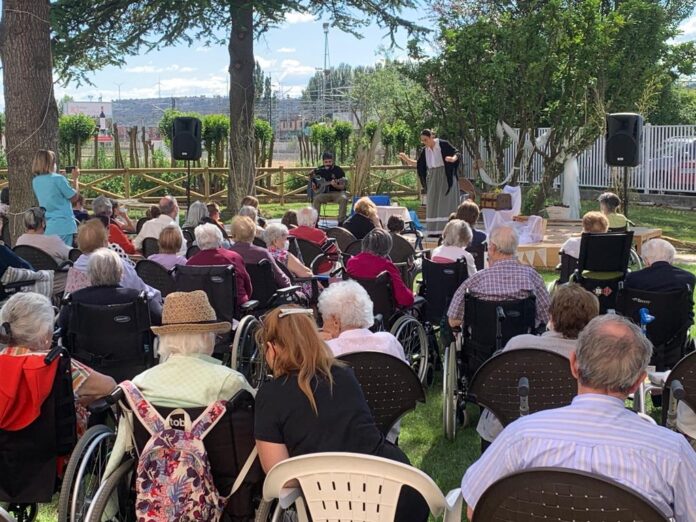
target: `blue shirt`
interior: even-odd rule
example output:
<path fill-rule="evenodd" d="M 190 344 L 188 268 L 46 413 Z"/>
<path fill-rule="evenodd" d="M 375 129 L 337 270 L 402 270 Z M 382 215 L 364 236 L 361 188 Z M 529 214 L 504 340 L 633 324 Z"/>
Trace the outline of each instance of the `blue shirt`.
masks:
<path fill-rule="evenodd" d="M 40 206 L 46 209 L 46 235 L 54 235 L 63 236 L 76 233 L 77 227 L 70 200 L 76 193 L 65 176 L 55 173 L 36 175 L 31 182 Z"/>
<path fill-rule="evenodd" d="M 517 420 L 504 429 L 491 446 L 465 473 L 461 484 L 463 497 L 470 507 L 474 507 L 485 490 L 499 479 L 509 474 L 531 468 L 546 467 L 558 467 L 583 471 L 607 477 L 626 486 L 647 498 L 668 517 L 674 517 L 677 522 L 696 522 L 696 496 L 693 491 L 696 474 L 696 454 L 682 435 L 649 423 L 625 408 L 623 401 L 606 395 L 584 394 L 575 397 L 571 405 L 562 408 L 543 411 Z"/>

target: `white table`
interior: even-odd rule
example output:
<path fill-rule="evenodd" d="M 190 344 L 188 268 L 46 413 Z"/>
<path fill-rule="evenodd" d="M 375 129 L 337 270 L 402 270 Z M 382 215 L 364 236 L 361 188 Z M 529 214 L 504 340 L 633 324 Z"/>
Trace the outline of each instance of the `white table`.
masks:
<path fill-rule="evenodd" d="M 391 216 L 397 216 L 403 219 L 405 224 L 411 222 L 411 218 L 408 210 L 406 207 L 396 206 L 377 206 L 378 216 L 383 225 L 386 226 L 388 221 Z"/>

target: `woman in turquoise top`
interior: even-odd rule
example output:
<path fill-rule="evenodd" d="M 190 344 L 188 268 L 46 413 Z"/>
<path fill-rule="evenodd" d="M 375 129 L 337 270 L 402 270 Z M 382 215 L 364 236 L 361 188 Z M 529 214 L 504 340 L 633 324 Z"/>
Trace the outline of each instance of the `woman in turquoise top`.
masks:
<path fill-rule="evenodd" d="M 73 246 L 73 237 L 77 230 L 77 226 L 72 209 L 72 203 L 78 199 L 80 170 L 76 166 L 72 172 L 72 186 L 62 174 L 57 173 L 56 159 L 55 152 L 48 150 L 38 150 L 35 155 L 32 164 L 32 170 L 35 176 L 32 182 L 32 186 L 40 207 L 44 207 L 47 225 L 45 235 L 58 235 L 68 246 Z"/>

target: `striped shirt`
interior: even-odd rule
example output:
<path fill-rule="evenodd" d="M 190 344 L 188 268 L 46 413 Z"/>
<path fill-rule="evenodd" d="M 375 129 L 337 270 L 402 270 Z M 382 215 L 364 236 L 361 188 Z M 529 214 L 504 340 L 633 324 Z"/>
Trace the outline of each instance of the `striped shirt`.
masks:
<path fill-rule="evenodd" d="M 624 407 L 623 401 L 606 395 L 583 394 L 576 397 L 570 406 L 540 412 L 517 420 L 507 427 L 478 461 L 465 472 L 461 486 L 464 499 L 470 507 L 474 507 L 485 490 L 499 479 L 509 474 L 531 468 L 558 467 L 583 471 L 607 477 L 626 486 L 647 498 L 668 517 L 674 517 L 677 522 L 696 522 L 696 497 L 694 490 L 696 475 L 696 454 L 683 436 L 662 427 L 651 425 Z"/>
<path fill-rule="evenodd" d="M 499 301 L 524 299 L 532 294 L 536 295 L 536 319 L 538 324 L 548 323 L 549 317 L 550 298 L 540 275 L 532 267 L 521 264 L 516 258 L 498 260 L 488 268 L 477 272 L 464 281 L 453 296 L 447 315 L 450 319 L 462 320 L 464 316 L 465 298 L 467 291 L 474 296 L 487 300 Z"/>

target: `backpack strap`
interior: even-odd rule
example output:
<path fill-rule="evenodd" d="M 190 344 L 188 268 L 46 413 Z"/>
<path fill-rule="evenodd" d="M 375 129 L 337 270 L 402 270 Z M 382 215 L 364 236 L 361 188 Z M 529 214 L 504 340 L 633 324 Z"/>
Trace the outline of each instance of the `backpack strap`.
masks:
<path fill-rule="evenodd" d="M 256 446 L 254 446 L 243 466 L 240 470 L 233 484 L 229 494 L 225 498 L 225 502 L 240 488 L 244 481 L 248 473 L 255 461 L 257 457 L 258 453 Z"/>
<path fill-rule="evenodd" d="M 226 402 L 221 400 L 215 402 L 208 406 L 200 416 L 195 420 L 191 426 L 190 431 L 193 435 L 203 440 L 222 417 L 226 411 Z"/>
<path fill-rule="evenodd" d="M 151 435 L 161 432 L 165 429 L 165 421 L 150 403 L 144 397 L 135 385 L 130 381 L 127 380 L 120 383 L 119 386 L 123 390 L 128 403 L 132 411 Z"/>

